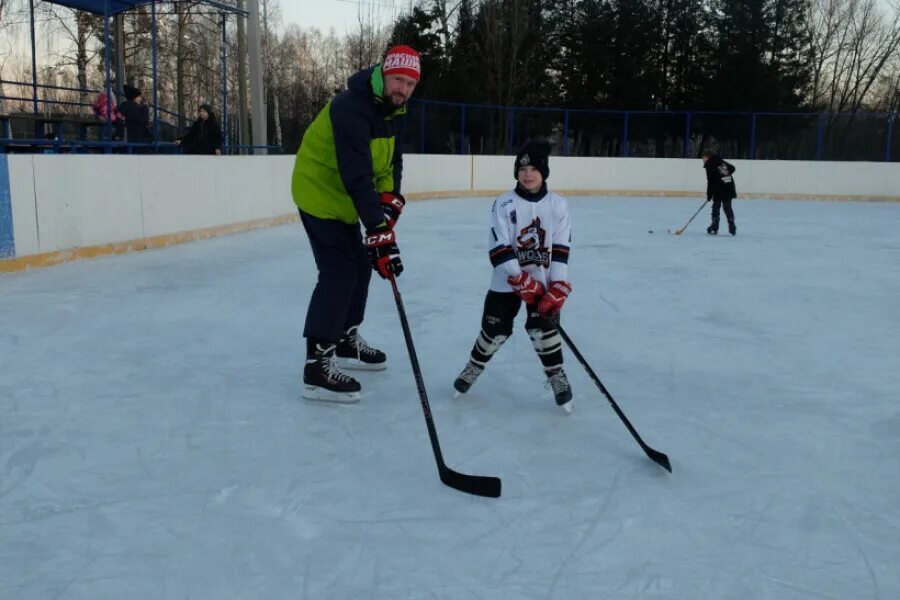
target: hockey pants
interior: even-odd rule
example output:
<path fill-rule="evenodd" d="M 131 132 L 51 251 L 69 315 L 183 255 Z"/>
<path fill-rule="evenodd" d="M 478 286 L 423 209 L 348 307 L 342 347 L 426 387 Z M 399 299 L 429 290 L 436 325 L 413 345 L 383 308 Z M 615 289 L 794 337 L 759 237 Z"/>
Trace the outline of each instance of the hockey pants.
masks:
<path fill-rule="evenodd" d="M 471 361 L 483 367 L 512 334 L 514 321 L 523 301 L 514 293 L 507 293 L 488 291 L 485 299 L 480 332 L 471 351 Z M 539 316 L 534 306 L 527 306 L 528 316 L 524 324 L 537 354 L 545 369 L 556 367 L 563 363 L 562 348 L 562 340 L 556 327 L 549 318 Z"/>

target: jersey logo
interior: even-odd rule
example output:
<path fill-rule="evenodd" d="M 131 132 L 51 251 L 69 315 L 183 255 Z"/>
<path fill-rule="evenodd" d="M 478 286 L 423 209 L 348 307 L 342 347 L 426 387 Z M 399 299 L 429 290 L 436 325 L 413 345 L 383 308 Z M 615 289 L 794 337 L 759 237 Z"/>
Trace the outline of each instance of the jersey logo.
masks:
<path fill-rule="evenodd" d="M 731 183 L 733 179 L 728 167 L 724 162 L 718 166 L 718 170 L 723 183 Z"/>
<path fill-rule="evenodd" d="M 549 267 L 550 263 L 550 252 L 545 243 L 546 233 L 541 226 L 540 218 L 536 217 L 529 225 L 522 229 L 516 239 L 517 245 L 517 256 L 519 264 L 523 266 L 532 264 L 538 266 Z"/>

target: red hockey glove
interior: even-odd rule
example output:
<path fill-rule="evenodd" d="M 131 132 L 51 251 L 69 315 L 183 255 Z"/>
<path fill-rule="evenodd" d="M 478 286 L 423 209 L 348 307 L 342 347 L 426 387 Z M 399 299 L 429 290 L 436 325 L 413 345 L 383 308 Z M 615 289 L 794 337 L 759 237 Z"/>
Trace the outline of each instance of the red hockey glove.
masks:
<path fill-rule="evenodd" d="M 384 210 L 386 220 L 389 228 L 393 229 L 401 214 L 406 203 L 405 198 L 401 195 L 388 192 L 381 192 L 380 201 Z"/>
<path fill-rule="evenodd" d="M 545 316 L 549 314 L 554 315 L 558 314 L 571 291 L 572 287 L 570 283 L 566 281 L 553 281 L 550 285 L 538 304 L 538 313 Z"/>
<path fill-rule="evenodd" d="M 507 281 L 512 287 L 516 294 L 528 305 L 532 305 L 536 303 L 544 293 L 544 289 L 541 283 L 533 279 L 529 273 L 523 271 L 517 276 L 509 276 Z"/>
<path fill-rule="evenodd" d="M 366 248 L 369 260 L 373 268 L 383 278 L 388 278 L 389 274 L 399 275 L 403 270 L 403 266 L 399 254 L 394 232 L 386 223 L 382 224 L 368 231 L 363 239 L 363 243 Z"/>

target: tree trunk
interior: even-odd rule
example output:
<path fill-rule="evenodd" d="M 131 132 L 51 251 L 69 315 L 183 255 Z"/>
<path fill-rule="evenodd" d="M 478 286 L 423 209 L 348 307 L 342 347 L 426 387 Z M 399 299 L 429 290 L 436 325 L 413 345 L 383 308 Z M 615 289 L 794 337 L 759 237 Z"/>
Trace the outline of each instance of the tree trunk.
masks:
<path fill-rule="evenodd" d="M 238 84 L 239 128 L 239 144 L 243 146 L 249 144 L 249 126 L 246 65 L 247 47 L 245 25 L 245 17 L 242 15 L 238 15 L 238 47 L 237 58 L 238 66 L 237 70 Z M 244 10 L 244 0 L 238 0 L 238 10 Z M 241 148 L 241 155 L 246 151 Z"/>
<path fill-rule="evenodd" d="M 268 22 L 268 0 L 263 0 L 263 26 L 265 39 L 264 44 L 264 50 L 266 65 L 265 71 L 268 73 L 273 106 L 273 114 L 275 129 L 276 144 L 282 147 L 282 131 L 278 90 L 279 86 L 276 70 L 272 68 L 272 59 L 270 33 Z"/>
<path fill-rule="evenodd" d="M 178 125 L 179 131 L 183 130 L 186 126 L 184 115 L 185 111 L 185 68 L 187 48 L 185 38 L 188 21 L 187 17 L 182 8 L 182 3 L 176 2 L 174 5 L 177 17 L 176 24 L 176 110 L 178 114 Z"/>

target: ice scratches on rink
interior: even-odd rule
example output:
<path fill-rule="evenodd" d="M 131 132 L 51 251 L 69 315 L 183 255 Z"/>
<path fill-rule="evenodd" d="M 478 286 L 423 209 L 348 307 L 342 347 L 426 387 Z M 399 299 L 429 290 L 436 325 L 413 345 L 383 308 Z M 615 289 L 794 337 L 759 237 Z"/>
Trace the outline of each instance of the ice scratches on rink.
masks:
<path fill-rule="evenodd" d="M 487 200 L 467 199 L 410 203 L 396 231 L 406 269 L 399 281 L 447 465 L 463 472 L 502 476 L 503 498 L 471 498 L 439 483 L 390 288 L 374 277 L 363 335 L 390 356 L 388 371 L 359 374 L 364 396 L 357 406 L 332 406 L 300 400 L 304 308 L 316 278 L 308 245 L 298 224 L 173 247 L 0 276 L 0 598 L 17 600 L 310 599 L 540 598 L 561 599 L 751 599 L 830 598 L 870 600 L 900 597 L 900 410 L 897 399 L 900 346 L 900 205 L 887 203 L 735 201 L 739 235 L 725 243 L 706 235 L 706 210 L 678 237 L 645 233 L 680 227 L 696 209 L 698 199 L 570 198 L 574 227 L 570 272 L 574 290 L 563 312 L 564 327 L 648 444 L 670 455 L 672 476 L 648 460 L 569 352 L 565 364 L 579 408 L 566 418 L 554 404 L 520 317 L 513 335 L 466 396 L 453 400 L 452 381 L 469 356 L 489 279 Z"/>

